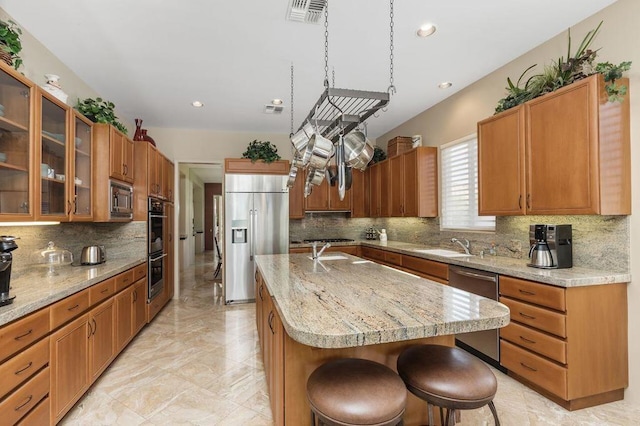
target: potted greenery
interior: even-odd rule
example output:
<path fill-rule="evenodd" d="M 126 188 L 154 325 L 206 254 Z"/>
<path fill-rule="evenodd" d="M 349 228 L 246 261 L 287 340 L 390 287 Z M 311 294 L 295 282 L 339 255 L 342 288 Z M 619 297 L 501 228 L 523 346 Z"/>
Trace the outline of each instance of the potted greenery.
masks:
<path fill-rule="evenodd" d="M 380 162 L 386 159 L 387 158 L 386 154 L 384 150 L 376 146 L 375 148 L 374 146 L 374 152 L 371 160 L 369 164 L 370 165 Z"/>
<path fill-rule="evenodd" d="M 253 164 L 258 160 L 262 160 L 266 163 L 271 163 L 282 158 L 278 155 L 276 146 L 269 141 L 259 141 L 255 140 L 250 142 L 248 146 L 246 151 L 242 154 L 242 158 L 250 159 Z"/>
<path fill-rule="evenodd" d="M 123 124 L 118 121 L 114 111 L 115 106 L 112 102 L 106 101 L 99 97 L 95 98 L 96 99 L 88 98 L 82 101 L 79 98 L 75 108 L 79 112 L 92 121 L 96 123 L 104 123 L 111 124 L 123 133 L 127 135 L 127 129 Z"/>
<path fill-rule="evenodd" d="M 17 70 L 23 63 L 22 59 L 18 56 L 22 49 L 20 38 L 22 32 L 15 22 L 11 20 L 6 21 L 0 20 L 0 58 L 9 65 L 11 65 Z"/>

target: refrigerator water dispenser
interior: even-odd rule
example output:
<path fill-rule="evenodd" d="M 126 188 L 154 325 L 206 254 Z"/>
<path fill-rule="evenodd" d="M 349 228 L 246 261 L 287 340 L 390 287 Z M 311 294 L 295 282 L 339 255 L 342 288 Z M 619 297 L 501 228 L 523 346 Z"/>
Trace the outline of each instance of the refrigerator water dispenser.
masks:
<path fill-rule="evenodd" d="M 247 243 L 247 228 L 236 228 L 232 229 L 232 244 L 243 243 Z"/>

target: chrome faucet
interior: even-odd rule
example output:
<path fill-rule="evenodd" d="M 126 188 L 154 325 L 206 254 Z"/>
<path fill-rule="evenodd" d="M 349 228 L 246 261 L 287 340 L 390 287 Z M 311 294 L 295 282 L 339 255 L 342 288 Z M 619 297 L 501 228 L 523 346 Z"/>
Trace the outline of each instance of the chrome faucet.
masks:
<path fill-rule="evenodd" d="M 465 254 L 470 255 L 470 250 L 469 252 L 470 244 L 469 240 L 465 239 L 463 239 L 464 241 L 464 243 L 456 238 L 455 237 L 451 239 L 451 242 L 459 244 L 464 250 L 465 252 Z"/>
<path fill-rule="evenodd" d="M 324 245 L 318 253 L 317 248 L 317 243 L 319 242 L 313 242 L 312 245 L 312 259 L 317 260 L 322 254 L 325 250 L 331 246 L 331 244 L 327 242 Z"/>

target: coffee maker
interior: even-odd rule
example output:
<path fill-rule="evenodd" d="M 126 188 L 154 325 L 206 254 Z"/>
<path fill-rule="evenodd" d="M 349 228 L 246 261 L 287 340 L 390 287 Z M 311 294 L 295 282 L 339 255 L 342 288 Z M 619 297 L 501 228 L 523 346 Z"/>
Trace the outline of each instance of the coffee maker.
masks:
<path fill-rule="evenodd" d="M 526 265 L 533 267 L 547 269 L 564 268 L 572 268 L 572 230 L 571 225 L 554 225 L 536 224 L 530 226 L 529 236 L 530 238 L 530 246 L 529 257 L 532 261 Z"/>
<path fill-rule="evenodd" d="M 18 248 L 17 244 L 15 243 L 16 237 L 8 236 L 0 236 L 0 306 L 11 304 L 16 297 L 10 295 L 10 280 L 12 260 L 12 251 Z"/>

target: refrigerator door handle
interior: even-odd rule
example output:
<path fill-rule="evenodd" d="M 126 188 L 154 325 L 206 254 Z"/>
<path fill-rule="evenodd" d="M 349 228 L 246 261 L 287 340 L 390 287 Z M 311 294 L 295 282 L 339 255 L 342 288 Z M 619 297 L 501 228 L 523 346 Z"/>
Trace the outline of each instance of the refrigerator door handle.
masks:
<path fill-rule="evenodd" d="M 249 241 L 250 257 L 250 261 L 254 261 L 254 210 L 250 209 L 249 214 L 250 214 L 249 227 Z"/>
<path fill-rule="evenodd" d="M 258 213 L 257 209 L 254 209 L 253 212 L 252 219 L 251 217 L 252 222 L 250 226 L 251 226 L 252 232 L 251 253 L 251 260 L 255 260 L 252 258 L 256 255 L 255 243 L 257 240 L 257 233 L 258 229 L 257 224 L 258 223 L 257 219 Z"/>

